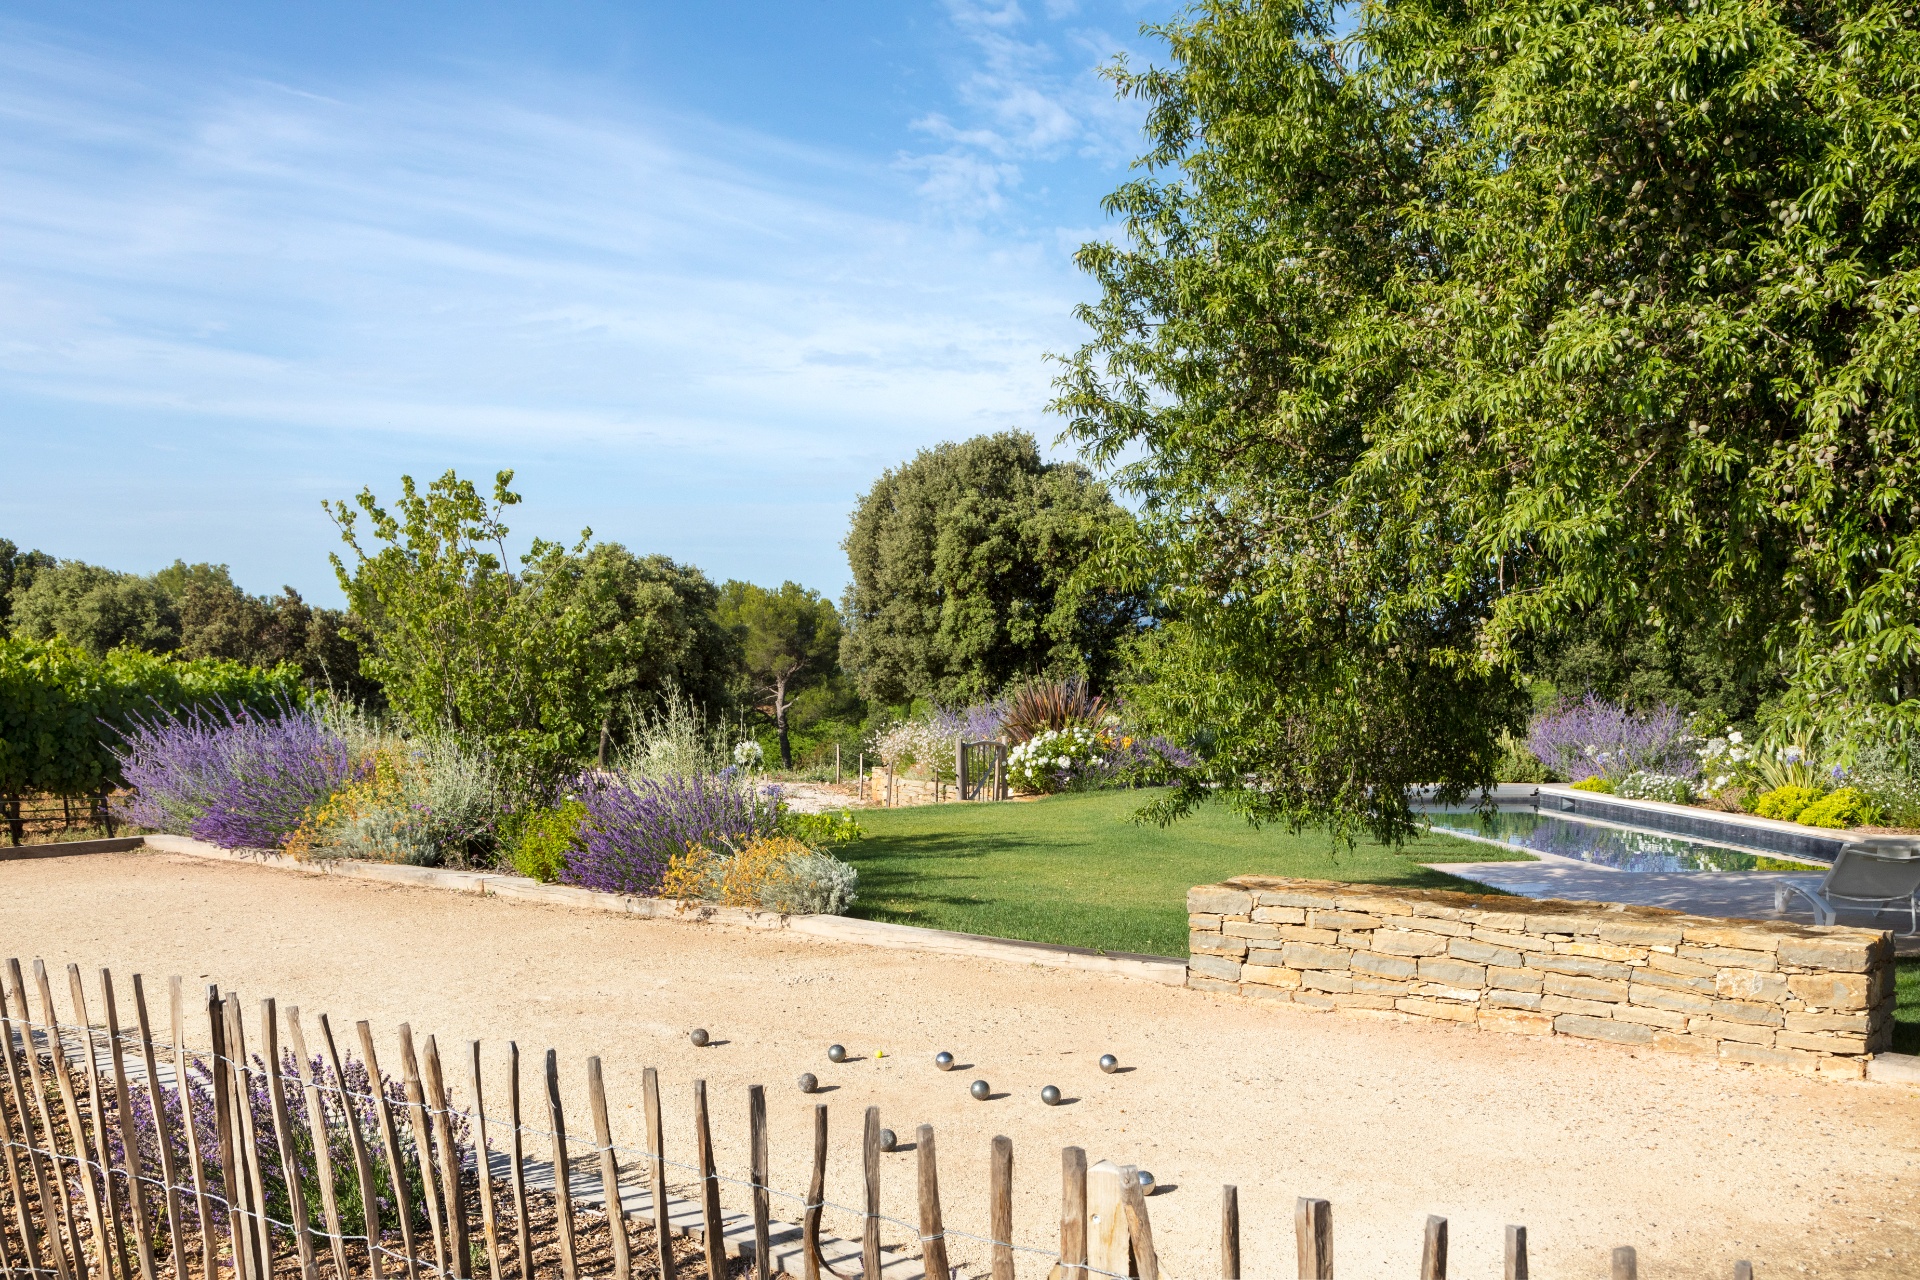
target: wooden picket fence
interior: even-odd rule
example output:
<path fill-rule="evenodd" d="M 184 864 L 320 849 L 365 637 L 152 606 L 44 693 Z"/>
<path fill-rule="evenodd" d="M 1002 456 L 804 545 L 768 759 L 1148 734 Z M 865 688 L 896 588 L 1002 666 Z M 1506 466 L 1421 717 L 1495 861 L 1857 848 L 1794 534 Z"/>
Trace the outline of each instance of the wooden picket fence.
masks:
<path fill-rule="evenodd" d="M 409 1026 L 399 1027 L 401 1081 L 382 1075 L 369 1023 L 355 1024 L 360 1060 L 343 1054 L 325 1014 L 315 1020 L 324 1057 L 311 1056 L 298 1009 L 260 1001 L 260 1053 L 249 1056 L 239 997 L 208 986 L 204 1003 L 210 1053 L 203 1059 L 185 1047 L 187 1011 L 181 978 L 169 980 L 170 1041 L 155 1039 L 143 977 L 132 976 L 134 1026 L 125 1027 L 111 973 L 98 973 L 102 1025 L 93 1025 L 79 967 L 67 966 L 71 1017 L 60 1018 L 44 963 L 31 966 L 41 1016 L 32 1018 L 23 966 L 9 960 L 0 987 L 0 1133 L 4 1133 L 0 1271 L 37 1280 L 300 1280 L 396 1279 L 511 1280 L 704 1276 L 798 1274 L 802 1280 L 957 1278 L 950 1243 L 993 1280 L 1045 1274 L 1051 1280 L 1160 1279 L 1145 1189 L 1133 1169 L 1064 1148 L 1058 1247 L 1013 1242 L 1012 1140 L 996 1136 L 989 1150 L 989 1231 L 982 1237 L 944 1224 L 932 1126 L 916 1129 L 917 1222 L 888 1218 L 880 1209 L 882 1135 L 878 1108 L 866 1108 L 862 1135 L 864 1204 L 846 1207 L 824 1199 L 829 1108 L 815 1105 L 810 1182 L 804 1197 L 770 1186 L 765 1088 L 748 1089 L 750 1172 L 743 1181 L 717 1171 L 704 1081 L 694 1081 L 695 1163 L 667 1158 L 657 1072 L 643 1072 L 644 1149 L 614 1143 L 599 1058 L 585 1059 L 593 1138 L 577 1159 L 570 1147 L 556 1051 L 546 1051 L 534 1126 L 523 1117 L 519 1048 L 509 1044 L 505 1116 L 485 1108 L 479 1041 L 465 1050 L 471 1107 L 451 1107 L 440 1052 L 430 1035 L 416 1048 Z M 1296 1207 L 1297 1269 L 1302 1280 L 1332 1280 L 1332 1208 L 1325 1199 L 1300 1198 Z M 1238 1190 L 1223 1188 L 1218 1275 L 1241 1277 Z M 1430 1217 L 1422 1241 L 1420 1280 L 1446 1280 L 1448 1222 Z M 744 1261 L 730 1264 L 721 1183 L 744 1190 L 752 1218 L 731 1228 Z M 1528 1277 L 1526 1230 L 1506 1229 L 1506 1280 Z M 829 1209 L 860 1224 L 859 1242 L 823 1239 L 822 1218 Z M 918 1259 L 882 1247 L 883 1224 L 915 1238 Z M 1612 1280 L 1638 1280 L 1633 1249 L 1614 1251 Z M 801 1210 L 797 1234 L 771 1218 L 776 1196 Z M 693 1178 L 694 1203 L 669 1196 L 669 1172 Z"/>

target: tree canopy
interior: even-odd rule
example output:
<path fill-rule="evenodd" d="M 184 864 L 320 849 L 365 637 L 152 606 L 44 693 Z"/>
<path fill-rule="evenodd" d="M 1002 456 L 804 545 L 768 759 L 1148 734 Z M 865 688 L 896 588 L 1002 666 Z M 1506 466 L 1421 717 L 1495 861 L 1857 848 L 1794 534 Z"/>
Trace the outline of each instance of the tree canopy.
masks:
<path fill-rule="evenodd" d="M 789 580 L 774 590 L 737 580 L 728 580 L 721 589 L 720 619 L 741 637 L 744 672 L 753 685 L 753 700 L 775 723 L 782 768 L 793 767 L 788 716 L 797 694 L 833 673 L 843 632 L 833 603 Z"/>
<path fill-rule="evenodd" d="M 1159 30 L 1172 52 L 1165 67 L 1114 69 L 1118 87 L 1148 108 L 1146 170 L 1108 199 L 1125 235 L 1079 252 L 1101 295 L 1081 313 L 1093 336 L 1068 362 L 1057 405 L 1095 463 L 1114 463 L 1143 506 L 1139 537 L 1113 557 L 1126 582 L 1163 581 L 1166 622 L 1147 641 L 1158 674 L 1135 695 L 1170 727 L 1214 735 L 1212 775 L 1251 814 L 1407 831 L 1406 786 L 1490 784 L 1497 734 L 1520 724 L 1525 653 L 1563 626 L 1684 633 L 1733 670 L 1775 657 L 1791 676 L 1776 712 L 1833 735 L 1910 735 L 1920 722 L 1917 358 L 1920 346 L 1920 49 L 1909 8 L 1870 2 L 1507 0 L 1343 6 L 1308 0 L 1213 0 Z"/>
<path fill-rule="evenodd" d="M 911 462 L 883 474 L 858 503 L 845 544 L 853 579 L 843 599 L 841 661 L 867 697 L 895 703 L 920 697 L 944 706 L 993 694 L 1013 679 L 1044 674 L 1086 674 L 1101 682 L 1110 674 L 1117 647 L 1138 628 L 1142 602 L 1137 590 L 1115 591 L 1077 572 L 1128 517 L 1086 469 L 1074 463 L 1046 463 L 1029 433 L 1005 432 L 921 451 Z"/>

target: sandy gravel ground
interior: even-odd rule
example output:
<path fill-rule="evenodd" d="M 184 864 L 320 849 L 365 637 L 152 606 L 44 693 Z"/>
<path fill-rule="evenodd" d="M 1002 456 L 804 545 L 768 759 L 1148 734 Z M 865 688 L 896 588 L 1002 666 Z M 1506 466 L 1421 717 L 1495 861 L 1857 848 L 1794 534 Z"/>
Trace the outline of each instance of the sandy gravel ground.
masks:
<path fill-rule="evenodd" d="M 1734 1259 L 1751 1258 L 1759 1275 L 1916 1276 L 1920 1266 L 1920 1091 L 1879 1084 L 1823 1082 L 1618 1049 L 1260 1007 L 1143 982 L 618 917 L 139 852 L 0 863 L 0 953 L 99 968 L 208 982 L 374 1025 L 387 1044 L 402 1019 L 450 1044 L 481 1038 L 495 1079 L 509 1038 L 528 1052 L 559 1048 L 576 1131 L 588 1127 L 580 1083 L 585 1055 L 603 1055 L 617 1138 L 639 1142 L 640 1069 L 658 1065 L 666 1094 L 669 1154 L 691 1159 L 691 1080 L 710 1081 L 722 1169 L 745 1170 L 746 1085 L 769 1084 L 774 1184 L 804 1189 L 813 1103 L 791 1086 L 802 1069 L 833 1086 L 829 1199 L 858 1203 L 861 1108 L 874 1103 L 905 1142 L 919 1121 L 937 1127 L 949 1227 L 984 1232 L 989 1139 L 1002 1132 L 1015 1142 L 1016 1233 L 1026 1244 L 1055 1241 L 1060 1147 L 1149 1167 L 1166 1189 L 1149 1203 L 1169 1275 L 1214 1276 L 1220 1184 L 1239 1185 L 1248 1276 L 1291 1275 L 1292 1202 L 1303 1193 L 1332 1200 L 1341 1276 L 1407 1276 L 1417 1271 L 1421 1225 L 1429 1212 L 1450 1218 L 1454 1277 L 1497 1276 L 1503 1223 L 1529 1226 L 1536 1277 L 1605 1277 L 1610 1246 L 1637 1244 L 1643 1277 L 1730 1276 Z M 886 1157 L 885 1210 L 912 1217 L 913 1154 Z M 943 1047 L 971 1067 L 942 1076 L 929 1061 Z M 982 1105 L 966 1095 L 975 1076 L 1007 1095 Z M 1077 1101 L 1048 1110 L 1036 1096 L 1050 1082 Z M 1134 1070 L 1105 1077 L 1094 1063 L 1107 1050 Z M 698 1024 L 722 1044 L 696 1051 L 684 1033 Z M 857 1058 L 836 1068 L 824 1053 L 837 1040 Z M 1045 1275 L 1039 1259 L 1024 1259 L 1021 1277 Z"/>

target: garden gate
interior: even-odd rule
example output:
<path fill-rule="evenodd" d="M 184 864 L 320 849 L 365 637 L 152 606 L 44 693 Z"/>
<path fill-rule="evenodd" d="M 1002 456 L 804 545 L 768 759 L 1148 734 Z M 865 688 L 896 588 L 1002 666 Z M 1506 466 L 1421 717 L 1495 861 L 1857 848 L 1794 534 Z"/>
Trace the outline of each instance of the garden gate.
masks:
<path fill-rule="evenodd" d="M 961 741 L 956 747 L 956 779 L 959 800 L 1004 800 L 1008 798 L 1006 775 L 1006 747 L 1002 744 L 990 741 L 970 742 Z"/>

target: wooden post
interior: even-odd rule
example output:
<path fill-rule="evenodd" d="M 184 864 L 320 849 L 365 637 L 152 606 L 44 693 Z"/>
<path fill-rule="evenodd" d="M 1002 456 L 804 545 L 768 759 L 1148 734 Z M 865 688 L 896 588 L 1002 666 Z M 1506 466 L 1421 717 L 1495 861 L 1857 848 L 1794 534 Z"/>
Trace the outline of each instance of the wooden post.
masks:
<path fill-rule="evenodd" d="M 263 1170 L 258 1155 L 260 1147 L 252 1104 L 251 1069 L 248 1065 L 241 1003 L 237 993 L 229 992 L 224 1003 L 229 1067 L 234 1077 L 229 1095 L 236 1113 L 235 1133 L 245 1211 L 243 1221 L 248 1228 L 255 1255 L 256 1276 L 263 1280 L 272 1280 L 275 1262 L 270 1222 L 267 1217 Z"/>
<path fill-rule="evenodd" d="M 315 1066 L 309 1055 L 297 1006 L 289 1006 L 285 1012 L 290 1046 L 299 1068 L 299 1080 L 306 1106 L 308 1130 L 315 1158 L 316 1172 L 329 1244 L 339 1280 L 346 1280 L 348 1272 L 334 1180 L 335 1174 L 329 1143 L 330 1139 Z"/>
<path fill-rule="evenodd" d="M 143 1280 L 156 1280 L 152 1225 L 142 1183 L 142 1169 L 132 1111 L 130 1086 L 125 1068 L 125 1054 L 118 1020 L 116 999 L 110 972 L 103 968 L 100 973 L 114 1091 L 115 1107 L 126 1166 L 127 1194 L 135 1236 L 137 1258 Z"/>
<path fill-rule="evenodd" d="M 435 1176 L 432 1155 L 432 1138 L 426 1113 L 425 1094 L 409 1023 L 401 1023 L 398 1030 L 409 1129 L 412 1137 L 416 1161 L 421 1175 L 422 1188 L 437 1270 L 443 1277 L 449 1273 L 445 1224 L 441 1211 L 438 1182 Z"/>
<path fill-rule="evenodd" d="M 297 1257 L 304 1280 L 318 1280 L 318 1270 L 305 1198 L 300 1180 L 300 1171 L 295 1160 L 290 1111 L 287 1105 L 278 1033 L 277 1005 L 273 998 L 261 1001 L 262 1040 L 266 1059 L 266 1071 L 277 1145 L 283 1174 L 289 1197 Z"/>
<path fill-rule="evenodd" d="M 1296 1243 L 1299 1280 L 1333 1280 L 1333 1245 L 1330 1203 L 1323 1199 L 1299 1197 L 1296 1202 Z"/>
<path fill-rule="evenodd" d="M 1508 1225 L 1505 1229 L 1505 1242 L 1503 1280 L 1530 1280 L 1527 1250 L 1527 1227 L 1518 1225 Z"/>
<path fill-rule="evenodd" d="M 435 1038 L 429 1035 L 423 1046 L 424 1081 L 442 1176 L 440 1182 L 444 1195 L 450 1248 L 456 1280 L 472 1280 L 472 1262 L 462 1174 L 459 1157 L 453 1141 L 450 1112 Z"/>
<path fill-rule="evenodd" d="M 385 1087 L 385 1080 L 379 1068 L 369 1022 L 358 1021 L 356 1028 L 370 1082 L 369 1089 L 375 1100 L 375 1109 L 388 1162 L 401 1234 L 407 1280 L 418 1280 L 420 1263 L 414 1237 L 413 1208 L 398 1144 L 398 1133 Z"/>
<path fill-rule="evenodd" d="M 1089 1167 L 1087 1181 L 1088 1267 L 1093 1271 L 1121 1275 L 1131 1275 L 1130 1249 L 1121 1192 L 1122 1168 L 1111 1161 L 1104 1159 Z"/>
<path fill-rule="evenodd" d="M 1233 1185 L 1224 1185 L 1223 1190 L 1221 1218 L 1220 1251 L 1221 1280 L 1241 1280 L 1240 1241 L 1240 1226 L 1237 1187 Z"/>
<path fill-rule="evenodd" d="M 1131 1165 L 1123 1170 L 1122 1189 L 1123 1205 L 1126 1212 L 1129 1241 L 1137 1273 L 1141 1280 L 1159 1280 L 1157 1253 L 1153 1238 L 1143 1189 L 1138 1181 L 1137 1170 Z"/>
<path fill-rule="evenodd" d="M 839 743 L 835 743 L 834 750 L 834 783 L 837 787 L 841 782 L 841 747 Z"/>
<path fill-rule="evenodd" d="M 866 796 L 867 783 L 864 765 L 864 752 L 860 752 L 857 758 L 857 797 L 864 800 Z"/>
<path fill-rule="evenodd" d="M 375 1280 L 382 1280 L 381 1245 L 382 1234 L 376 1199 L 376 1183 L 371 1160 L 353 1099 L 348 1097 L 342 1062 L 327 1016 L 322 1013 L 318 1019 L 328 1057 L 328 1063 L 340 1093 L 361 1199 L 370 1275 Z M 379 1078 L 369 1063 L 370 1086 L 375 1092 L 380 1089 Z M 349 1273 L 343 1272 L 340 1280 L 346 1280 Z"/>
<path fill-rule="evenodd" d="M 13 1025 L 6 1004 L 4 985 L 0 985 L 0 1056 L 5 1058 L 6 1099 L 19 1118 L 17 1133 L 25 1151 L 25 1163 L 33 1186 L 55 1271 L 62 1280 L 70 1278 L 59 1234 L 53 1199 L 49 1193 L 39 1145 L 13 1045 Z M 43 1257 L 14 1156 L 12 1144 L 16 1130 L 7 1126 L 6 1173 L 27 1266 L 36 1274 L 43 1272 Z M 18 989 L 22 1008 L 21 1034 L 26 1057 L 37 1060 L 24 992 Z M 6 1106 L 0 1103 L 0 1120 L 10 1127 L 13 1122 L 5 1119 Z M 61 1181 L 56 1166 L 53 1180 Z"/>
<path fill-rule="evenodd" d="M 1610 1280 L 1637 1280 L 1637 1254 L 1632 1246 L 1621 1246 L 1613 1249 L 1611 1256 Z"/>
<path fill-rule="evenodd" d="M 509 1042 L 510 1111 L 511 1137 L 510 1141 L 511 1185 L 515 1208 L 517 1255 L 520 1267 L 519 1280 L 533 1280 L 532 1262 L 525 1187 L 520 1080 L 520 1059 L 517 1042 Z"/>
<path fill-rule="evenodd" d="M 490 1268 L 490 1280 L 503 1280 L 495 1204 L 495 1187 L 491 1167 L 486 1117 L 482 1088 L 481 1053 L 480 1041 L 469 1041 L 469 1066 L 475 1124 L 476 1172 L 481 1205 L 481 1227 Z"/>
<path fill-rule="evenodd" d="M 616 1280 L 631 1280 L 631 1255 L 619 1182 L 618 1166 L 611 1134 L 609 1114 L 605 1098 L 601 1060 L 597 1055 L 587 1058 L 587 1074 L 590 1105 L 598 1149 L 600 1181 L 609 1224 Z"/>
<path fill-rule="evenodd" d="M 577 1270 L 569 1169 L 564 1117 L 559 1088 L 556 1050 L 548 1049 L 545 1060 L 545 1080 L 550 1126 L 553 1137 L 553 1169 L 558 1239 L 560 1247 L 563 1276 L 567 1280 L 576 1280 Z"/>
<path fill-rule="evenodd" d="M 89 1108 L 94 1149 L 92 1154 L 100 1171 L 105 1214 L 111 1236 L 112 1256 L 120 1275 L 131 1278 L 133 1272 L 120 1213 L 120 1198 L 112 1174 L 105 1118 L 104 1089 L 98 1063 L 98 1055 L 86 1003 L 83 983 L 77 963 L 67 966 L 76 1029 L 85 1043 L 84 1066 L 89 1095 Z M 97 1245 L 106 1269 L 107 1237 L 101 1237 Z"/>
<path fill-rule="evenodd" d="M 804 1210 L 802 1250 L 803 1258 L 803 1280 L 820 1280 L 821 1266 L 819 1238 L 824 1198 L 824 1178 L 827 1155 L 828 1109 L 825 1104 L 815 1104 L 813 1158 L 808 1192 Z"/>
<path fill-rule="evenodd" d="M 935 1138 L 933 1127 L 925 1123 L 918 1125 L 915 1142 L 918 1168 L 918 1202 L 923 1272 L 926 1280 L 951 1280 L 951 1269 L 944 1237 L 944 1226 L 939 1192 Z"/>
<path fill-rule="evenodd" d="M 1012 1248 L 1013 1223 L 1012 1206 L 1012 1170 L 1013 1152 L 1011 1139 L 1003 1135 L 994 1137 L 991 1144 L 990 1177 L 990 1224 L 991 1252 L 990 1273 L 993 1280 L 1016 1280 Z"/>
<path fill-rule="evenodd" d="M 1752 1264 L 1748 1261 L 1743 1260 L 1735 1262 L 1734 1273 L 1734 1280 L 1754 1280 L 1754 1274 Z"/>
<path fill-rule="evenodd" d="M 862 1145 L 865 1207 L 862 1238 L 863 1280 L 877 1280 L 881 1273 L 879 1226 L 880 1206 L 880 1120 L 878 1106 L 870 1106 L 865 1109 Z M 891 769 L 888 782 L 891 787 Z"/>
<path fill-rule="evenodd" d="M 1069 1146 L 1062 1149 L 1062 1188 L 1060 1234 L 1060 1258 L 1064 1280 L 1085 1280 L 1088 1257 L 1088 1167 L 1084 1148 Z"/>
<path fill-rule="evenodd" d="M 186 1280 L 187 1268 L 183 1229 L 183 1216 L 179 1193 L 180 1180 L 172 1150 L 172 1132 L 158 1075 L 158 1069 L 142 975 L 135 973 L 132 978 L 142 1065 L 146 1080 L 149 1104 L 152 1110 L 163 1188 L 162 1197 L 175 1280 Z M 176 1078 L 176 1087 L 184 1101 L 186 1091 L 184 1077 Z"/>
<path fill-rule="evenodd" d="M 674 1280 L 675 1268 L 668 1224 L 668 1201 L 664 1160 L 664 1128 L 660 1102 L 657 1071 L 649 1066 L 643 1070 L 643 1099 L 652 1205 L 654 1214 L 660 1280 Z"/>
<path fill-rule="evenodd" d="M 1436 1215 L 1429 1215 L 1425 1224 L 1420 1272 L 1420 1280 L 1447 1280 L 1448 1225 L 1446 1218 Z"/>
<path fill-rule="evenodd" d="M 94 1158 L 81 1117 L 79 1103 L 59 1031 L 58 1018 L 45 965 L 36 958 L 34 972 L 43 1012 L 43 1032 L 49 1049 L 69 1139 L 80 1170 Z M 71 1250 L 68 1256 L 76 1276 L 85 1278 L 89 1268 L 79 1233 L 78 1214 L 59 1163 L 64 1157 L 59 1148 L 55 1117 L 47 1086 L 40 1070 L 37 1053 L 29 1053 L 29 1073 L 48 1146 L 48 1166 Z M 107 1239 L 96 1184 L 92 1176 L 82 1176 L 83 1196 L 94 1235 L 100 1269 L 109 1280 L 114 1274 L 105 1248 Z M 26 991 L 18 960 L 9 960 L 8 971 L 21 1004 L 23 1020 L 28 1016 Z M 59 1241 L 57 1226 L 48 1224 L 57 1255 L 66 1253 Z"/>
<path fill-rule="evenodd" d="M 179 1094 L 183 1135 L 195 1200 L 195 1210 L 200 1233 L 202 1280 L 218 1280 L 217 1250 L 211 1222 L 211 1203 L 207 1191 L 204 1162 L 208 1154 L 200 1151 L 194 1116 L 193 1096 L 188 1084 L 187 1057 L 185 1030 L 183 981 L 178 975 L 168 979 L 175 1080 Z M 180 1280 L 184 1280 L 185 1272 L 180 1272 Z"/>
<path fill-rule="evenodd" d="M 755 1280 L 771 1280 L 770 1241 L 770 1211 L 768 1185 L 769 1163 L 766 1101 L 764 1086 L 752 1085 L 748 1089 L 750 1141 L 750 1171 L 755 1250 Z"/>
<path fill-rule="evenodd" d="M 702 1203 L 704 1246 L 709 1277 L 725 1277 L 729 1274 L 726 1262 L 718 1182 L 712 1145 L 706 1093 L 706 1081 L 694 1080 L 695 1120 L 699 1167 L 702 1183 Z"/>
<path fill-rule="evenodd" d="M 244 1214 L 243 1164 L 239 1149 L 240 1135 L 236 1126 L 232 1095 L 232 1073 L 229 1067 L 225 1003 L 216 986 L 210 984 L 206 989 L 210 1036 L 215 1118 L 224 1197 L 227 1209 L 229 1244 L 235 1275 L 242 1280 L 260 1280 L 254 1272 L 250 1233 Z"/>

